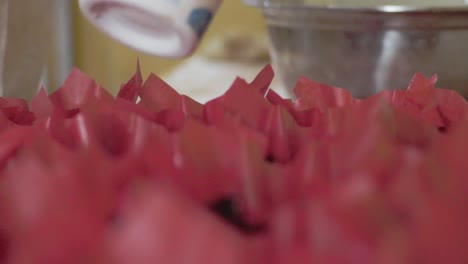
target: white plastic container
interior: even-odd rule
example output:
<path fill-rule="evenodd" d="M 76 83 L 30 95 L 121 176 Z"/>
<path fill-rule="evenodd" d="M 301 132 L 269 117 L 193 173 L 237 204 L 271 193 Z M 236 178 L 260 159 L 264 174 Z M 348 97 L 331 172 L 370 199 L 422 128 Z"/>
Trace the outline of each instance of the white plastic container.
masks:
<path fill-rule="evenodd" d="M 80 6 L 83 13 L 94 25 L 120 42 L 137 50 L 156 56 L 170 58 L 179 58 L 189 56 L 196 48 L 222 1 L 223 0 L 79 0 Z"/>

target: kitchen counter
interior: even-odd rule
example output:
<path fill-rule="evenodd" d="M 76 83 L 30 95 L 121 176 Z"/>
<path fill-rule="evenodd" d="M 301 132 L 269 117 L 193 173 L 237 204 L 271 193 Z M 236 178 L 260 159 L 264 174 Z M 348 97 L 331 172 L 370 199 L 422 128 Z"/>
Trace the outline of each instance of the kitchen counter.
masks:
<path fill-rule="evenodd" d="M 191 97 L 201 103 L 204 103 L 223 94 L 230 86 L 237 77 L 243 78 L 248 82 L 252 81 L 266 64 L 254 64 L 219 61 L 215 61 L 199 56 L 192 58 L 184 63 L 171 73 L 162 78 L 180 93 Z M 289 93 L 281 83 L 276 75 L 271 88 L 284 97 L 288 97 Z"/>

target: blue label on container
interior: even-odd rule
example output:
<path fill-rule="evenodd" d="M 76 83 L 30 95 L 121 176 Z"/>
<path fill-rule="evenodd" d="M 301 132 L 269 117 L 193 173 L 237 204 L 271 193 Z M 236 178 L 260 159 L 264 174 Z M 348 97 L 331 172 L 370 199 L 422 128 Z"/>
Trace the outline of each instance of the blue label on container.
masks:
<path fill-rule="evenodd" d="M 201 37 L 205 31 L 209 24 L 213 16 L 213 14 L 210 10 L 202 8 L 197 8 L 199 9 L 194 9 L 189 16 L 188 21 L 189 24 L 198 37 L 201 38 Z"/>

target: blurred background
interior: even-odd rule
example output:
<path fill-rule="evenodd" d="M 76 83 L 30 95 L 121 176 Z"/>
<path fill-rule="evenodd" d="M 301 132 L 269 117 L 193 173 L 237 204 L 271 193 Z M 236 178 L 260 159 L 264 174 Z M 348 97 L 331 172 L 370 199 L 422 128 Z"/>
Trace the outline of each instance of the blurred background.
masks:
<path fill-rule="evenodd" d="M 0 0 L 0 62 L 0 92 L 4 95 L 29 99 L 36 93 L 40 79 L 51 90 L 59 88 L 73 67 L 78 67 L 114 94 L 135 72 L 137 61 L 139 57 L 145 79 L 151 71 L 161 77 L 179 92 L 188 95 L 201 102 L 206 101 L 223 93 L 238 76 L 250 81 L 270 60 L 269 53 L 275 62 L 276 72 L 281 74 L 284 86 L 275 78 L 272 87 L 283 96 L 292 96 L 285 87 L 293 88 L 299 77 L 306 76 L 320 82 L 349 89 L 354 96 L 365 97 L 385 89 L 404 89 L 416 71 L 428 76 L 439 73 L 439 86 L 458 90 L 468 98 L 467 62 L 463 55 L 468 50 L 468 10 L 466 6 L 442 9 L 436 12 L 421 10 L 394 13 L 383 9 L 369 12 L 355 8 L 340 10 L 331 9 L 318 12 L 316 8 L 304 7 L 263 8 L 263 16 L 260 10 L 243 4 L 254 0 L 225 0 L 195 54 L 182 60 L 171 60 L 154 57 L 133 50 L 117 42 L 99 31 L 84 18 L 80 11 L 76 0 Z M 265 22 L 269 24 L 267 33 Z M 48 65 L 44 69 L 47 56 Z M 290 1 L 299 3 L 304 1 Z"/>
<path fill-rule="evenodd" d="M 29 100 L 35 95 L 39 87 L 45 86 L 50 92 L 60 87 L 74 67 L 78 67 L 105 88 L 114 94 L 135 72 L 138 58 L 145 80 L 149 73 L 154 73 L 162 78 L 180 93 L 185 94 L 202 103 L 222 94 L 228 89 L 237 76 L 250 82 L 266 64 L 270 63 L 268 36 L 264 19 L 259 9 L 244 5 L 242 0 L 225 0 L 218 11 L 198 48 L 192 56 L 179 60 L 164 59 L 138 52 L 112 39 L 92 25 L 82 14 L 76 0 L 0 0 L 0 84 L 0 92 L 2 96 L 23 98 Z M 276 86 L 279 82 L 275 80 L 272 87 Z"/>
<path fill-rule="evenodd" d="M 139 58 L 144 78 L 151 72 L 175 82 L 179 79 L 177 72 L 182 70 L 187 83 L 191 81 L 190 70 L 197 64 L 209 71 L 214 64 L 207 65 L 207 61 L 214 61 L 221 64 L 232 63 L 223 68 L 227 71 L 231 71 L 232 77 L 245 74 L 232 69 L 233 65 L 250 64 L 255 66 L 250 68 L 241 66 L 236 68 L 250 71 L 245 78 L 248 78 L 268 62 L 268 47 L 266 39 L 266 30 L 263 19 L 259 10 L 245 5 L 241 1 L 228 0 L 223 3 L 201 45 L 192 57 L 181 60 L 171 60 L 158 58 L 137 52 L 119 43 L 100 32 L 85 19 L 80 12 L 76 1 L 56 1 L 55 24 L 55 48 L 51 55 L 50 64 L 46 81 L 49 87 L 55 88 L 62 83 L 70 69 L 75 65 L 95 79 L 99 84 L 114 92 L 135 73 L 137 57 Z M 238 53 L 245 50 L 242 45 L 258 46 L 252 53 L 254 54 Z M 183 65 L 198 58 L 196 63 L 189 66 Z M 227 84 L 231 83 L 233 79 L 223 81 Z M 236 60 L 236 57 L 244 60 L 242 61 Z M 199 58 L 210 58 L 205 60 Z"/>

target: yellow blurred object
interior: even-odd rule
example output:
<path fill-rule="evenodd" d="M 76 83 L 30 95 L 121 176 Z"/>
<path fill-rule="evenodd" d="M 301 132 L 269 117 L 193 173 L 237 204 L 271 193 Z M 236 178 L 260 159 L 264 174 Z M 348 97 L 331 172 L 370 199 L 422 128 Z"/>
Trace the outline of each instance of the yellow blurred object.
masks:
<path fill-rule="evenodd" d="M 162 75 L 170 71 L 182 62 L 182 60 L 171 60 L 158 58 L 137 52 L 115 41 L 102 33 L 95 28 L 81 15 L 77 5 L 75 5 L 75 34 L 76 62 L 77 66 L 96 80 L 105 87 L 114 92 L 135 72 L 136 58 L 139 58 L 144 76 L 152 72 Z M 264 33 L 266 30 L 261 14 L 258 10 L 244 5 L 241 0 L 225 0 L 213 21 L 200 47 L 196 52 L 196 54 L 200 53 L 208 43 L 218 35 L 230 30 L 254 32 Z"/>

